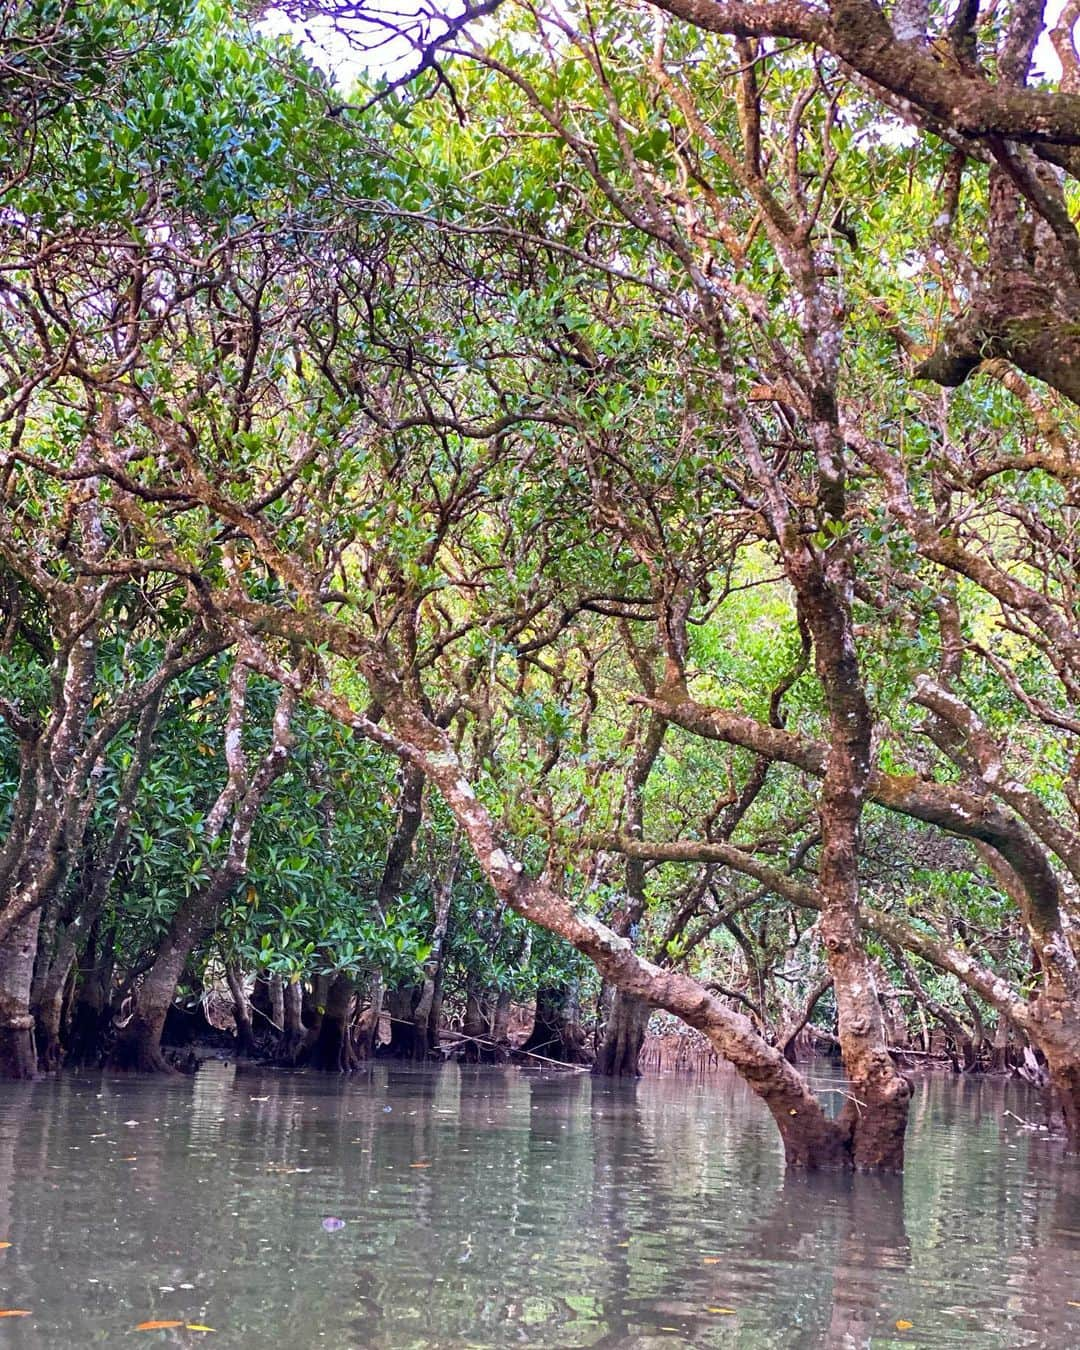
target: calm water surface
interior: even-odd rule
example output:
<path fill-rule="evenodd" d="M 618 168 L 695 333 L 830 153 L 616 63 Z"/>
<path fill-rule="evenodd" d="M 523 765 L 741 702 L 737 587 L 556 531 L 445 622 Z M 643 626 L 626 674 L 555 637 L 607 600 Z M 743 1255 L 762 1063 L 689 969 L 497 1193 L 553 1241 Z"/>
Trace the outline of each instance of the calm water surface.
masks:
<path fill-rule="evenodd" d="M 760 1105 L 731 1077 L 661 1078 L 617 1087 L 580 1076 L 492 1070 L 378 1068 L 349 1082 L 299 1075 L 237 1073 L 225 1065 L 207 1065 L 196 1078 L 164 1083 L 82 1077 L 0 1088 L 0 1240 L 0 1302 L 32 1316 L 0 1320 L 0 1346 L 17 1348 L 152 1345 L 234 1347 L 544 1347 L 1080 1346 L 1080 1164 L 1062 1156 L 1060 1145 L 1005 1114 L 1040 1120 L 1037 1098 L 1017 1085 L 935 1078 L 917 1084 L 904 1184 L 863 1177 L 784 1178 L 774 1130 Z M 136 1324 L 157 1318 L 214 1327 L 135 1332 Z"/>

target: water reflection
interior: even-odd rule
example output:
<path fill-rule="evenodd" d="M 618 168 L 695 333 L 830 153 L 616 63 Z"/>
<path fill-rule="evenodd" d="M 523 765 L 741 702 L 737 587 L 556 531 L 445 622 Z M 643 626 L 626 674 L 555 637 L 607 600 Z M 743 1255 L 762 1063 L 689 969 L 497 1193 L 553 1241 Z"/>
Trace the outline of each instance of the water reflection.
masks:
<path fill-rule="evenodd" d="M 78 1077 L 0 1089 L 0 1240 L 0 1306 L 33 1314 L 0 1323 L 0 1345 L 54 1349 L 122 1343 L 139 1321 L 173 1320 L 215 1327 L 213 1335 L 180 1329 L 144 1333 L 146 1343 L 228 1346 L 441 1347 L 771 1347 L 900 1345 L 1065 1346 L 1080 1343 L 1080 1167 L 1043 1131 L 1025 1129 L 1004 1112 L 1038 1123 L 1038 1106 L 1024 1087 L 991 1081 L 928 1079 L 916 1085 L 905 1181 L 867 1177 L 784 1176 L 771 1122 L 738 1082 L 725 1077 L 598 1084 L 586 1077 L 471 1068 L 428 1071 L 379 1066 L 347 1082 L 302 1075 L 239 1074 L 221 1065 L 169 1084 Z"/>

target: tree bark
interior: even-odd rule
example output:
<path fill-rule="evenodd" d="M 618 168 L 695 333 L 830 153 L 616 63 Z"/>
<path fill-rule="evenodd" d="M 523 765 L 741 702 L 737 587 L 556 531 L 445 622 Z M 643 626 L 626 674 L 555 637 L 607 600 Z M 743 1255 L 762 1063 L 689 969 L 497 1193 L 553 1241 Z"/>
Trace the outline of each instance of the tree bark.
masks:
<path fill-rule="evenodd" d="M 316 1037 L 303 1054 L 301 1062 L 311 1068 L 327 1072 L 351 1073 L 358 1065 L 359 1061 L 353 1046 L 350 1027 L 350 1015 L 355 989 L 353 977 L 344 971 L 337 973 L 330 983 Z"/>
<path fill-rule="evenodd" d="M 604 1037 L 593 1064 L 593 1073 L 600 1075 L 635 1078 L 640 1076 L 639 1061 L 647 1030 L 651 1010 L 645 1001 L 616 989 L 605 1027 Z"/>
<path fill-rule="evenodd" d="M 195 945 L 196 937 L 191 929 L 175 923 L 163 940 L 153 964 L 135 995 L 135 1008 L 128 1022 L 121 1029 L 109 1057 L 110 1068 L 142 1073 L 167 1074 L 175 1072 L 162 1053 L 161 1038 L 166 1019 L 189 956 Z"/>
<path fill-rule="evenodd" d="M 519 1049 L 524 1052 L 533 1053 L 568 1064 L 583 1064 L 588 1062 L 585 1039 L 577 1019 L 577 1001 L 574 990 L 568 988 L 542 987 L 537 991 L 534 1025 L 529 1037 Z"/>
<path fill-rule="evenodd" d="M 77 955 L 75 934 L 70 924 L 61 936 L 51 961 L 34 1011 L 39 1065 L 44 1072 L 53 1072 L 60 1068 L 63 1060 L 62 1023 L 65 994 Z"/>
<path fill-rule="evenodd" d="M 375 1056 L 378 1047 L 379 1027 L 383 1003 L 384 988 L 381 972 L 373 971 L 368 978 L 367 1005 L 356 1019 L 353 1034 L 353 1040 L 357 1055 L 362 1059 L 369 1060 Z"/>
<path fill-rule="evenodd" d="M 29 1000 L 36 952 L 40 913 L 36 910 L 19 921 L 0 941 L 0 1078 L 23 1080 L 33 1079 L 37 1073 L 37 1058 L 34 1033 L 34 1020 L 29 1011 Z"/>
<path fill-rule="evenodd" d="M 390 1039 L 384 1051 L 390 1057 L 416 1061 L 424 1060 L 429 1052 L 426 1022 L 422 1027 L 417 1021 L 416 1012 L 423 995 L 424 987 L 419 984 L 404 984 L 388 990 L 385 997 L 385 1007 L 390 1019 Z"/>
<path fill-rule="evenodd" d="M 495 1002 L 491 1038 L 497 1047 L 500 1056 L 505 1057 L 510 1049 L 509 1026 L 512 1009 L 512 998 L 510 990 L 500 990 Z"/>
<path fill-rule="evenodd" d="M 244 987 L 243 976 L 238 967 L 230 961 L 225 968 L 226 978 L 232 999 L 236 1029 L 237 1053 L 246 1057 L 252 1057 L 257 1051 L 252 1018 L 252 1006 Z"/>
<path fill-rule="evenodd" d="M 279 1050 L 280 1057 L 287 1063 L 293 1063 L 301 1051 L 304 1044 L 306 1034 L 303 1021 L 303 988 L 300 982 L 295 980 L 285 983 L 282 991 L 283 1015 L 283 1035 Z"/>
<path fill-rule="evenodd" d="M 113 939 L 111 932 L 101 935 L 99 922 L 91 927 L 79 974 L 68 1033 L 65 1059 L 67 1063 L 79 1065 L 98 1064 L 104 1059 L 106 1037 L 110 1023 L 110 997 L 113 969 L 112 947 Z"/>

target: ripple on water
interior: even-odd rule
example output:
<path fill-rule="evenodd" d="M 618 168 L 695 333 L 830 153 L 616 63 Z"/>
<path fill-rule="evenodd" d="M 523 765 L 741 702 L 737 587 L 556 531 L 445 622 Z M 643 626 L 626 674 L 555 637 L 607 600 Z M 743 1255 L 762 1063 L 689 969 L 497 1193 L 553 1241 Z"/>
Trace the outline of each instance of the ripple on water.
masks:
<path fill-rule="evenodd" d="M 772 1125 L 759 1104 L 733 1078 L 655 1079 L 627 1085 L 593 1083 L 585 1076 L 478 1070 L 377 1068 L 348 1082 L 305 1075 L 253 1075 L 210 1064 L 194 1079 L 167 1083 L 80 1077 L 0 1088 L 0 1227 L 3 1304 L 33 1314 L 4 1324 L 1 1343 L 22 1350 L 116 1344 L 141 1320 L 178 1320 L 214 1327 L 214 1347 L 270 1345 L 356 1347 L 551 1347 L 961 1345 L 992 1347 L 1080 1345 L 1080 1246 L 1080 1167 L 1043 1133 L 1026 1131 L 1003 1112 L 1037 1120 L 1039 1108 L 1023 1086 L 936 1078 L 916 1083 L 905 1179 L 784 1175 Z M 204 1333 L 146 1332 L 147 1343 L 194 1344 Z"/>

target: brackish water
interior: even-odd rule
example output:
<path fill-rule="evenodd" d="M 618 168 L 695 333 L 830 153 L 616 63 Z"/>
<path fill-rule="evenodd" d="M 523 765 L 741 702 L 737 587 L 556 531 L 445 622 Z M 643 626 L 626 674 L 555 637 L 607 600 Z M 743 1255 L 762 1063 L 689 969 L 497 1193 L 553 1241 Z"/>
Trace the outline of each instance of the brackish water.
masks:
<path fill-rule="evenodd" d="M 653 1078 L 632 1086 L 592 1082 L 587 1076 L 494 1070 L 376 1068 L 349 1081 L 306 1075 L 240 1073 L 215 1063 L 192 1079 L 158 1082 L 87 1077 L 0 1087 L 0 1240 L 0 1306 L 31 1313 L 0 1320 L 0 1346 L 56 1350 L 88 1346 L 336 1347 L 604 1347 L 1080 1346 L 1080 1166 L 1042 1131 L 1025 1129 L 1005 1111 L 1038 1122 L 1038 1097 L 1018 1085 L 940 1077 L 916 1083 L 904 1183 L 829 1175 L 785 1179 L 774 1129 L 760 1105 L 730 1076 Z M 153 1319 L 215 1328 L 134 1331 Z"/>

